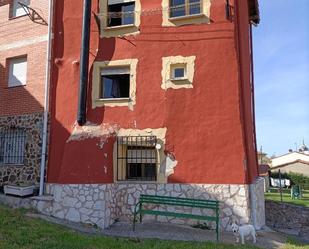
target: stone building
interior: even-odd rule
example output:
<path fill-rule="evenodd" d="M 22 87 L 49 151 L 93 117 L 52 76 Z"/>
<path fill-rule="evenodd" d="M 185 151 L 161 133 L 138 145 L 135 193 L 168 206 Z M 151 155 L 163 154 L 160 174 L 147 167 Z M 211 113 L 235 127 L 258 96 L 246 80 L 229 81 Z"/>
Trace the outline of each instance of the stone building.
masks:
<path fill-rule="evenodd" d="M 90 10 L 85 6 L 85 14 L 92 13 L 90 29 L 87 28 L 87 15 L 83 15 L 83 1 L 65 1 L 55 0 L 55 13 L 51 102 L 51 130 L 46 187 L 45 193 L 54 197 L 43 208 L 49 215 L 74 221 L 95 224 L 104 228 L 118 220 L 132 221 L 132 211 L 141 193 L 162 195 L 220 200 L 221 229 L 227 229 L 229 221 L 252 222 L 259 228 L 264 225 L 264 206 L 263 183 L 258 179 L 254 118 L 252 54 L 252 25 L 257 25 L 259 21 L 258 0 L 197 0 L 193 1 L 145 0 L 105 0 L 93 1 Z M 158 217 L 160 221 L 181 222 L 194 222 L 190 221 Z M 87 47 L 88 35 L 90 35 L 89 52 Z M 205 212 L 200 210 L 190 210 L 194 212 Z M 81 39 L 85 42 L 81 48 Z M 82 33 L 82 22 L 85 28 Z M 156 217 L 145 217 L 150 220 Z"/>
<path fill-rule="evenodd" d="M 0 187 L 6 184 L 38 184 L 41 154 L 43 115 L 44 90 L 47 42 L 47 33 L 48 29 L 45 20 L 48 14 L 48 2 L 44 0 L 29 1 L 31 0 L 2 0 L 0 3 Z"/>

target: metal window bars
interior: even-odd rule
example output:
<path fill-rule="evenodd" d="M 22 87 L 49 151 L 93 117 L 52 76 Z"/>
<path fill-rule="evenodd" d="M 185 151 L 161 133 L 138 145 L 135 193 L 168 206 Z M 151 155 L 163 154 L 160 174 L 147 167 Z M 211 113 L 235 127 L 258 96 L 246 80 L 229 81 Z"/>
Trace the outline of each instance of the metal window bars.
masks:
<path fill-rule="evenodd" d="M 124 180 L 128 181 L 132 180 L 143 181 L 156 181 L 157 177 L 157 152 L 155 147 L 157 143 L 157 140 L 156 136 L 118 136 L 117 139 L 117 181 L 122 181 Z"/>
<path fill-rule="evenodd" d="M 24 159 L 26 139 L 26 134 L 25 130 L 21 129 L 12 128 L 8 129 L 2 130 L 0 132 L 0 164 L 9 165 L 20 165 L 24 164 Z"/>

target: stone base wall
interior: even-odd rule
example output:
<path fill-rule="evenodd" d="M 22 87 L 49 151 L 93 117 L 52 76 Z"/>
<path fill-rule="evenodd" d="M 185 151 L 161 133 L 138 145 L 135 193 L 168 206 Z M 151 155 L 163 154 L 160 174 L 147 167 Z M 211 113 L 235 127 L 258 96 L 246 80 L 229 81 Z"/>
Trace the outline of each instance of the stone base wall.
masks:
<path fill-rule="evenodd" d="M 236 220 L 242 223 L 252 222 L 251 218 L 249 192 L 249 185 L 224 185 L 202 184 L 145 184 L 117 183 L 115 184 L 70 184 L 66 185 L 56 184 L 47 184 L 46 189 L 46 194 L 53 196 L 53 201 L 43 204 L 38 202 L 34 205 L 39 211 L 52 216 L 73 221 L 94 224 L 102 228 L 106 228 L 116 221 L 123 221 L 132 222 L 133 218 L 133 210 L 135 205 L 138 201 L 140 194 L 160 195 L 178 197 L 206 199 L 220 200 L 220 226 L 221 230 L 228 230 L 230 221 Z M 193 225 L 199 222 L 195 220 L 179 219 L 169 217 L 163 217 L 149 216 L 145 215 L 144 220 L 154 220 L 162 222 L 168 222 Z M 202 209 L 179 207 L 155 207 L 163 210 L 194 213 L 197 214 L 207 214 L 211 211 Z M 263 223 L 261 213 L 264 213 L 263 204 L 259 203 L 255 205 L 257 209 L 255 213 L 260 223 Z M 254 187 L 256 195 L 256 202 L 264 201 L 264 198 L 260 199 L 261 195 L 259 192 L 261 190 L 263 195 L 263 189 L 258 182 Z M 208 226 L 213 227 L 213 223 L 207 223 Z"/>
<path fill-rule="evenodd" d="M 270 227 L 285 233 L 300 236 L 305 238 L 309 238 L 309 207 L 303 207 L 290 204 L 271 201 L 267 200 L 265 203 L 266 211 L 266 224 Z"/>
<path fill-rule="evenodd" d="M 43 113 L 37 113 L 35 114 L 31 114 L 15 116 L 4 116 L 0 117 L 0 132 L 4 131 L 8 129 L 13 128 L 24 129 L 26 132 L 26 141 L 25 150 L 24 165 L 6 165 L 4 164 L 0 165 L 0 186 L 7 184 L 28 183 L 35 184 L 39 184 L 39 174 L 41 155 L 42 134 L 43 120 Z"/>

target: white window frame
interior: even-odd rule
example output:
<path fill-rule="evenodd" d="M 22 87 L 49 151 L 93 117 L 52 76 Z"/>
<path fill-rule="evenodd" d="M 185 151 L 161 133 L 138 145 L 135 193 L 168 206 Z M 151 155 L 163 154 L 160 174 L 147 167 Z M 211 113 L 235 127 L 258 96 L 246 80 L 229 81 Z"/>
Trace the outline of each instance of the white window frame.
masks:
<path fill-rule="evenodd" d="M 11 17 L 14 18 L 15 18 L 27 15 L 27 14 L 24 10 L 22 6 L 17 3 L 20 2 L 28 6 L 30 5 L 30 0 L 12 0 L 12 4 Z"/>
<path fill-rule="evenodd" d="M 8 87 L 12 87 L 25 86 L 27 83 L 27 76 L 28 62 L 27 55 L 8 59 Z"/>
<path fill-rule="evenodd" d="M 171 80 L 176 81 L 187 80 L 187 64 L 172 64 L 171 67 Z M 176 77 L 175 72 L 176 69 L 183 69 L 184 71 L 184 76 L 182 77 Z"/>

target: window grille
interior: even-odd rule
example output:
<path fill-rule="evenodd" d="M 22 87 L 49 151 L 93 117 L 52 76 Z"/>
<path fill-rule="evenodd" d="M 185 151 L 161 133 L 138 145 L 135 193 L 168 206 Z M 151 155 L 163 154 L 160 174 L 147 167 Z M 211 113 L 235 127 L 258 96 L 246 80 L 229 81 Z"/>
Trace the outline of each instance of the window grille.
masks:
<path fill-rule="evenodd" d="M 117 181 L 125 180 L 152 181 L 156 181 L 157 177 L 157 152 L 155 147 L 158 139 L 154 136 L 121 136 L 117 138 Z"/>
<path fill-rule="evenodd" d="M 20 129 L 6 129 L 8 130 L 0 131 L 0 164 L 24 164 L 24 157 L 26 138 L 26 133 L 24 130 Z"/>

